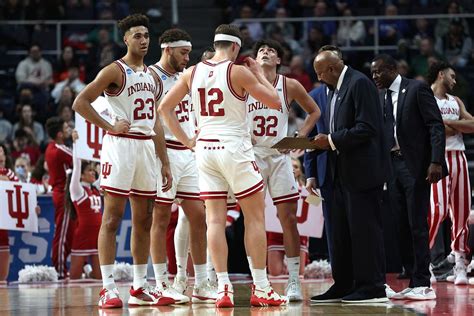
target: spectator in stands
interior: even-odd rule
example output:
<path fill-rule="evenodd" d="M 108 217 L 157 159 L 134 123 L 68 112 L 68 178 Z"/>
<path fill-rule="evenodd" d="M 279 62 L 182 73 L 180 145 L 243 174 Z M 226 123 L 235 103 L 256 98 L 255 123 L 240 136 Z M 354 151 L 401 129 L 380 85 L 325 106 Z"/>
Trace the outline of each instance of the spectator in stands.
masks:
<path fill-rule="evenodd" d="M 294 55 L 291 61 L 290 66 L 290 72 L 287 76 L 287 77 L 296 79 L 297 81 L 301 83 L 308 93 L 313 87 L 313 84 L 308 74 L 306 73 L 304 65 L 304 61 L 301 55 Z"/>
<path fill-rule="evenodd" d="M 317 51 L 323 46 L 330 44 L 331 38 L 325 35 L 320 26 L 313 25 L 310 29 L 307 38 L 302 43 L 304 51 L 304 56 L 305 60 L 313 60 Z M 312 64 L 311 67 L 312 70 Z"/>
<path fill-rule="evenodd" d="M 16 70 L 15 77 L 20 89 L 24 87 L 30 88 L 32 90 L 34 98 L 34 104 L 37 111 L 44 111 L 48 101 L 49 91 L 49 86 L 52 82 L 52 68 L 51 63 L 42 57 L 41 48 L 37 43 L 30 46 L 28 57 L 20 62 Z"/>
<path fill-rule="evenodd" d="M 34 113 L 31 104 L 23 104 L 20 108 L 20 118 L 18 122 L 14 124 L 12 131 L 13 136 L 19 129 L 31 130 L 37 144 L 41 144 L 46 140 L 44 130 L 42 125 L 38 122 L 34 120 Z"/>
<path fill-rule="evenodd" d="M 117 0 L 118 1 L 110 0 L 101 0 L 97 2 L 95 7 L 97 12 L 100 14 L 103 10 L 108 10 L 112 12 L 113 12 L 113 19 L 114 19 L 118 20 L 123 18 L 129 14 L 129 1 Z"/>
<path fill-rule="evenodd" d="M 380 42 L 381 45 L 397 45 L 398 41 L 404 37 L 408 31 L 408 25 L 405 20 L 395 20 L 392 19 L 388 20 L 381 20 L 379 24 Z M 396 5 L 390 4 L 386 6 L 385 12 L 385 16 L 393 17 L 398 15 L 398 9 Z"/>
<path fill-rule="evenodd" d="M 460 19 L 453 16 L 452 18 L 442 19 L 438 19 L 435 28 L 435 34 L 436 38 L 441 38 L 445 36 L 448 32 L 450 27 L 451 21 L 455 19 Z M 453 15 L 463 13 L 465 13 L 462 7 L 460 6 L 459 1 L 455 0 L 456 1 L 450 1 L 447 5 L 446 9 L 444 12 L 448 14 Z M 469 26 L 467 20 L 463 18 L 461 21 L 462 24 L 466 33 L 469 34 Z"/>
<path fill-rule="evenodd" d="M 22 182 L 26 183 L 30 182 L 31 172 L 31 165 L 28 157 L 26 156 L 21 156 L 17 158 L 16 158 L 14 167 L 15 169 L 15 174 L 21 183 Z"/>
<path fill-rule="evenodd" d="M 411 70 L 406 60 L 402 59 L 397 62 L 397 69 L 399 74 L 403 77 L 410 77 L 410 72 Z"/>
<path fill-rule="evenodd" d="M 49 176 L 47 168 L 47 165 L 45 161 L 44 155 L 41 155 L 32 171 L 31 170 L 30 182 L 36 186 L 36 191 L 38 195 L 46 194 L 51 192 L 51 186 L 48 184 Z"/>
<path fill-rule="evenodd" d="M 65 8 L 66 15 L 66 19 L 86 20 L 90 20 L 94 19 L 94 8 L 93 4 L 91 0 L 67 0 Z"/>
<path fill-rule="evenodd" d="M 236 24 L 239 26 L 245 25 L 248 28 L 250 35 L 254 41 L 260 40 L 264 36 L 264 32 L 262 26 L 260 22 L 245 22 Z M 249 19 L 254 17 L 254 12 L 252 8 L 248 5 L 243 5 L 240 10 L 240 18 L 243 19 Z"/>
<path fill-rule="evenodd" d="M 278 42 L 282 45 L 286 43 L 290 48 L 293 54 L 300 54 L 304 51 L 303 50 L 300 44 L 295 40 L 291 38 L 285 38 L 283 35 L 281 28 L 277 25 L 276 24 L 269 35 L 269 38 Z"/>
<path fill-rule="evenodd" d="M 324 35 L 330 38 L 331 42 L 335 42 L 336 39 L 337 25 L 335 21 L 328 21 L 320 22 L 316 21 L 312 21 L 307 23 L 306 31 L 309 32 L 313 27 L 317 27 L 322 30 Z M 327 17 L 328 15 L 327 11 L 328 7 L 325 1 L 319 0 L 315 5 L 313 11 L 313 16 L 317 18 L 318 17 Z"/>
<path fill-rule="evenodd" d="M 35 164 L 40 156 L 41 153 L 37 144 L 34 138 L 34 131 L 27 127 L 24 127 L 17 130 L 14 135 L 13 146 L 11 156 L 14 160 L 15 159 L 21 156 L 25 156 L 29 158 L 31 164 Z"/>
<path fill-rule="evenodd" d="M 276 22 L 267 24 L 266 28 L 266 32 L 267 36 L 272 33 L 274 28 L 277 26 L 280 28 L 282 34 L 285 39 L 295 39 L 295 29 L 292 23 L 288 22 L 278 21 Z M 288 17 L 286 9 L 283 7 L 281 7 L 276 10 L 275 14 L 275 18 L 278 19 L 286 18 Z"/>
<path fill-rule="evenodd" d="M 12 160 L 7 147 L 6 148 L 5 144 L 0 143 L 0 180 L 9 181 L 18 181 L 15 176 L 13 169 L 13 165 Z"/>
<path fill-rule="evenodd" d="M 58 107 L 57 114 L 64 122 L 66 122 L 71 129 L 74 129 L 75 125 L 73 113 L 72 106 L 65 103 L 63 104 L 62 104 Z"/>
<path fill-rule="evenodd" d="M 452 20 L 450 24 L 448 33 L 442 38 L 437 38 L 436 45 L 436 51 L 440 54 L 444 56 L 450 64 L 458 68 L 463 68 L 470 60 L 471 55 L 473 46 L 471 37 L 466 34 L 463 24 L 461 20 Z"/>
<path fill-rule="evenodd" d="M 4 109 L 0 107 L 0 143 L 3 143 L 11 141 L 12 129 L 12 125 L 9 120 L 4 117 L 5 113 Z"/>
<path fill-rule="evenodd" d="M 254 41 L 251 36 L 247 26 L 245 25 L 243 25 L 239 27 L 242 37 L 242 46 L 240 52 L 240 54 L 247 55 L 252 51 L 254 43 Z"/>
<path fill-rule="evenodd" d="M 412 58 L 411 63 L 411 67 L 413 71 L 413 76 L 426 76 L 428 72 L 429 66 L 433 63 L 442 59 L 442 58 L 434 49 L 433 40 L 427 37 L 420 40 L 419 45 L 419 54 Z"/>
<path fill-rule="evenodd" d="M 339 26 L 337 32 L 337 44 L 340 46 L 352 46 L 363 45 L 365 40 L 366 34 L 365 25 L 363 21 L 359 20 L 343 20 L 339 22 Z M 348 17 L 352 17 L 353 15 L 351 8 L 346 8 L 343 12 L 343 16 Z"/>
<path fill-rule="evenodd" d="M 423 18 L 421 18 L 416 20 L 415 25 L 416 31 L 414 32 L 413 39 L 413 44 L 418 45 L 421 40 L 425 38 L 433 38 L 433 32 L 432 27 L 430 23 L 427 19 Z"/>
<path fill-rule="evenodd" d="M 98 33 L 98 40 L 97 44 L 93 44 L 89 51 L 88 69 L 87 74 L 88 80 L 86 81 L 90 81 L 95 77 L 99 70 L 116 60 L 119 56 L 120 50 L 116 43 L 111 40 L 110 31 L 105 28 L 101 28 Z"/>
<path fill-rule="evenodd" d="M 79 78 L 83 83 L 86 78 L 85 71 L 85 67 L 80 63 L 72 46 L 64 46 L 62 53 L 58 62 L 55 66 L 53 75 L 55 83 L 65 80 L 69 78 L 69 69 L 72 65 L 79 69 Z"/>
<path fill-rule="evenodd" d="M 55 103 L 59 103 L 60 99 L 61 99 L 62 93 L 65 87 L 69 87 L 76 96 L 85 86 L 79 77 L 79 68 L 75 65 L 71 65 L 68 70 L 68 77 L 62 81 L 57 83 L 51 93 Z"/>

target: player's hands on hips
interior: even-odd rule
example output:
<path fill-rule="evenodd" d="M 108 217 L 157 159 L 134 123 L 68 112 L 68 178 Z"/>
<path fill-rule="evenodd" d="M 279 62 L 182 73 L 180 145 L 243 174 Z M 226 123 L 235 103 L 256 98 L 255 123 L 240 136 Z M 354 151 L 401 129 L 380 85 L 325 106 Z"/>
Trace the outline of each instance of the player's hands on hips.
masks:
<path fill-rule="evenodd" d="M 245 66 L 255 75 L 263 75 L 263 70 L 259 64 L 252 58 L 251 57 L 247 57 L 244 61 Z"/>
<path fill-rule="evenodd" d="M 161 169 L 162 181 L 163 181 L 162 190 L 163 192 L 167 192 L 171 188 L 172 184 L 172 176 L 169 164 L 165 165 L 163 165 Z"/>
<path fill-rule="evenodd" d="M 188 139 L 188 140 L 184 145 L 190 149 L 193 150 L 193 149 L 196 145 L 197 138 L 199 133 L 195 133 L 197 134 L 192 138 Z"/>
<path fill-rule="evenodd" d="M 130 124 L 127 120 L 121 119 L 120 119 L 116 121 L 113 127 L 112 132 L 117 133 L 126 133 L 128 132 L 130 128 Z"/>
<path fill-rule="evenodd" d="M 426 180 L 428 180 L 429 183 L 437 183 L 442 177 L 442 168 L 441 164 L 435 163 L 431 163 L 428 169 L 428 172 Z"/>
<path fill-rule="evenodd" d="M 72 136 L 73 143 L 75 143 L 79 137 L 77 130 L 73 130 L 72 133 L 71 138 Z"/>

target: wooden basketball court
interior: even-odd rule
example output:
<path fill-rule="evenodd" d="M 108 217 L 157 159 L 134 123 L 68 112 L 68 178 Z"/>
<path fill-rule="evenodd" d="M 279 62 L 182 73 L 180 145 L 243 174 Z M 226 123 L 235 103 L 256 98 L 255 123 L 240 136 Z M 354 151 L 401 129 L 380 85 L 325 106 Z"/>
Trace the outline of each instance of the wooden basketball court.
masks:
<path fill-rule="evenodd" d="M 358 305 L 337 304 L 315 305 L 310 305 L 308 300 L 298 303 L 293 303 L 285 307 L 261 308 L 249 307 L 249 301 L 250 293 L 249 280 L 235 280 L 234 282 L 236 308 L 230 309 L 216 309 L 214 305 L 192 304 L 161 307 L 147 307 L 129 308 L 125 305 L 123 309 L 105 310 L 99 310 L 97 306 L 98 293 L 101 287 L 101 282 L 93 282 L 71 283 L 71 282 L 28 285 L 22 284 L 13 284 L 0 286 L 0 316 L 15 315 L 178 315 L 304 315 L 315 314 L 324 315 L 382 315 L 389 314 L 418 315 L 453 315 L 457 316 L 474 315 L 474 286 L 455 286 L 450 283 L 439 283 L 434 286 L 438 297 L 437 301 L 392 301 L 386 304 Z M 306 300 L 313 295 L 323 292 L 333 283 L 331 279 L 323 280 L 303 280 L 303 292 Z M 394 275 L 388 275 L 388 281 L 394 290 L 400 290 L 407 286 L 407 281 L 396 280 Z M 283 292 L 286 281 L 281 279 L 276 279 L 271 281 L 277 291 Z M 119 288 L 124 303 L 128 298 L 128 284 L 122 283 Z"/>

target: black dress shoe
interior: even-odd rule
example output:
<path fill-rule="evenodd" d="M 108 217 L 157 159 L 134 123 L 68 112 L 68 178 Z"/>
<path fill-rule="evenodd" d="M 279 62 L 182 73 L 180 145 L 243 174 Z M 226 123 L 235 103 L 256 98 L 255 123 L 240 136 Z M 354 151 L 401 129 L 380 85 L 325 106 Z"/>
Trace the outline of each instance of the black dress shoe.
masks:
<path fill-rule="evenodd" d="M 351 290 L 344 290 L 338 289 L 333 285 L 332 287 L 328 289 L 325 293 L 311 297 L 310 303 L 314 304 L 323 303 L 339 303 L 343 297 L 349 294 Z"/>
<path fill-rule="evenodd" d="M 379 291 L 371 293 L 364 291 L 356 291 L 344 297 L 343 297 L 341 301 L 343 303 L 363 304 L 372 303 L 384 303 L 389 301 L 389 300 L 386 296 L 385 291 Z"/>

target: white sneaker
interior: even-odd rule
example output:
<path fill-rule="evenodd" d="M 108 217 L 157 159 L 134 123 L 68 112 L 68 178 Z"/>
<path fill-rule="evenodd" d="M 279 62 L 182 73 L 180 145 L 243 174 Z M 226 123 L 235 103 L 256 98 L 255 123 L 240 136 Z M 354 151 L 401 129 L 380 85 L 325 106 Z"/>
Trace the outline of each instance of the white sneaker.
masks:
<path fill-rule="evenodd" d="M 272 286 L 269 284 L 266 288 L 261 288 L 255 285 L 252 285 L 252 293 L 250 301 L 251 306 L 259 307 L 276 306 L 281 306 L 288 305 L 288 298 L 284 296 L 281 296 L 273 290 Z"/>
<path fill-rule="evenodd" d="M 430 263 L 429 267 L 430 275 L 430 280 L 431 284 L 436 283 L 437 283 L 437 280 L 433 272 L 433 264 Z"/>
<path fill-rule="evenodd" d="M 385 284 L 385 290 L 387 298 L 392 299 L 397 293 L 387 284 Z"/>
<path fill-rule="evenodd" d="M 301 287 L 301 283 L 299 279 L 300 278 L 290 278 L 288 281 L 285 293 L 289 301 L 302 301 L 303 299 Z"/>
<path fill-rule="evenodd" d="M 456 264 L 456 266 L 454 268 L 454 273 L 455 277 L 454 282 L 455 285 L 466 285 L 470 283 L 468 282 L 466 267 L 463 262 L 462 264 Z"/>
<path fill-rule="evenodd" d="M 212 304 L 216 302 L 217 295 L 217 291 L 209 286 L 208 282 L 204 282 L 199 285 L 195 285 L 193 289 L 192 300 L 193 303 Z"/>
<path fill-rule="evenodd" d="M 187 288 L 187 283 L 188 279 L 185 277 L 186 278 L 175 277 L 172 287 L 179 293 L 184 295 Z"/>
<path fill-rule="evenodd" d="M 430 287 L 416 287 L 411 290 L 411 291 L 404 295 L 406 299 L 417 300 L 432 300 L 436 299 L 436 294 L 434 290 Z"/>
<path fill-rule="evenodd" d="M 474 257 L 467 267 L 467 271 L 468 273 L 473 272 L 474 272 Z"/>
<path fill-rule="evenodd" d="M 446 277 L 446 281 L 452 283 L 454 283 L 455 279 L 455 275 L 450 275 Z"/>
<path fill-rule="evenodd" d="M 472 278 L 469 278 L 469 283 L 470 285 L 474 285 L 474 277 L 470 277 Z"/>
<path fill-rule="evenodd" d="M 401 300 L 406 299 L 406 295 L 412 291 L 414 289 L 410 288 L 407 288 L 403 290 L 392 295 L 393 296 L 388 298 L 399 300 Z M 388 293 L 387 296 L 388 297 Z"/>
<path fill-rule="evenodd" d="M 177 291 L 167 282 L 161 282 L 161 284 L 157 283 L 156 288 L 157 291 L 161 292 L 163 296 L 172 298 L 175 300 L 175 304 L 184 304 L 189 302 L 190 298 L 182 294 Z"/>

